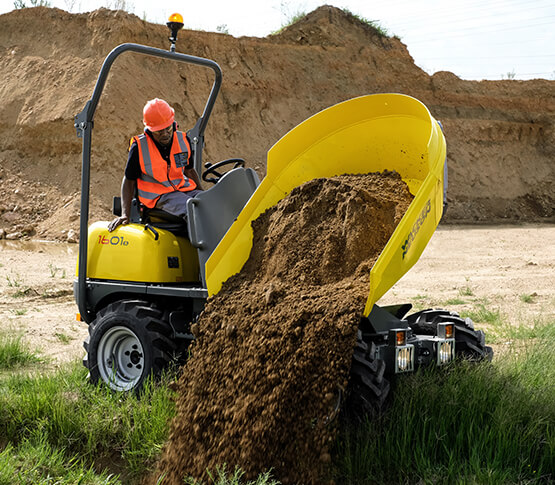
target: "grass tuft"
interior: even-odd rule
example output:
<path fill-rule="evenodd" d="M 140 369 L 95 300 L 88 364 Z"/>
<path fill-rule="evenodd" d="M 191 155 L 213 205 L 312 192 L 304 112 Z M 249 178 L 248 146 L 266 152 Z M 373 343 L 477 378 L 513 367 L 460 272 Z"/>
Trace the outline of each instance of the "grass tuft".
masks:
<path fill-rule="evenodd" d="M 378 23 L 380 22 L 370 20 L 360 15 L 356 14 L 352 12 L 347 8 L 343 8 L 342 11 L 348 15 L 356 19 L 361 23 L 377 31 L 378 34 L 383 37 L 389 37 L 389 33 L 387 29 Z"/>
<path fill-rule="evenodd" d="M 5 332 L 0 332 L 0 371 L 13 369 L 17 367 L 21 367 L 30 364 L 39 362 L 40 360 L 36 354 L 28 349 L 22 342 L 22 335 L 16 333 L 12 334 L 9 334 Z"/>
<path fill-rule="evenodd" d="M 445 303 L 446 306 L 455 305 L 462 305 L 466 304 L 466 301 L 461 299 L 462 298 L 450 298 L 452 299 L 448 299 Z"/>
<path fill-rule="evenodd" d="M 534 303 L 534 297 L 538 295 L 534 294 L 521 294 L 520 296 L 520 300 L 525 303 Z"/>
<path fill-rule="evenodd" d="M 399 379 L 393 403 L 387 414 L 356 429 L 351 427 L 343 432 L 337 446 L 337 459 L 336 481 L 343 483 L 417 483 L 425 479 L 426 483 L 482 483 L 495 484 L 518 483 L 547 483 L 555 478 L 555 432 L 553 428 L 555 421 L 555 388 L 552 384 L 555 379 L 555 356 L 547 340 L 529 347 L 518 355 L 510 355 L 495 365 L 464 363 L 452 366 L 445 372 L 439 369 L 428 370 Z M 411 457 L 410 466 L 399 465 L 399 457 Z"/>
<path fill-rule="evenodd" d="M 459 289 L 459 295 L 462 296 L 473 296 L 474 294 L 473 290 L 468 286 L 466 286 L 464 287 Z"/>
<path fill-rule="evenodd" d="M 45 454 L 57 463 L 62 461 L 68 469 L 83 473 L 95 464 L 114 461 L 114 457 L 124 464 L 126 475 L 137 477 L 146 474 L 156 461 L 167 436 L 170 421 L 174 413 L 174 406 L 168 386 L 169 380 L 163 386 L 149 382 L 141 395 L 115 393 L 103 386 L 96 387 L 89 384 L 86 377 L 87 372 L 79 362 L 52 375 L 13 375 L 0 378 L 0 435 L 12 450 L 2 459 L 8 464 L 18 460 L 25 449 L 40 444 Z M 90 483 L 75 481 L 62 481 L 58 483 Z M 99 477 L 108 477 L 100 470 Z M 50 476 L 46 470 L 42 478 Z M 27 483 L 44 483 L 38 480 Z M 17 483 L 14 475 L 11 483 Z M 63 474 L 57 477 L 67 477 Z"/>
<path fill-rule="evenodd" d="M 220 467 L 216 468 L 215 472 L 208 471 L 207 473 L 210 479 L 210 483 L 214 485 L 278 485 L 279 482 L 271 478 L 271 473 L 268 472 L 261 474 L 254 480 L 246 482 L 242 480 L 244 473 L 240 468 L 236 467 L 233 473 L 228 472 L 225 464 Z M 204 485 L 204 482 L 195 479 L 191 477 L 187 477 L 183 482 L 187 485 Z M 163 485 L 163 480 L 160 484 Z"/>
<path fill-rule="evenodd" d="M 491 310 L 487 308 L 484 304 L 478 304 L 475 309 L 466 311 L 461 313 L 461 317 L 467 317 L 471 318 L 474 322 L 481 323 L 485 323 L 493 325 L 501 324 L 501 315 L 499 309 Z"/>

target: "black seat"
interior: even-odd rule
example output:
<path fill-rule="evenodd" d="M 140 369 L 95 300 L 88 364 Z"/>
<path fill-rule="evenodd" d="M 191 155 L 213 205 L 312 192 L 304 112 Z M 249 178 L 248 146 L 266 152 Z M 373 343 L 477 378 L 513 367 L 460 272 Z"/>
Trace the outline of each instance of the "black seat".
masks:
<path fill-rule="evenodd" d="M 183 218 L 167 212 L 161 209 L 155 208 L 150 209 L 141 205 L 142 211 L 141 223 L 150 225 L 154 227 L 167 230 L 178 236 L 188 237 L 187 221 Z"/>
<path fill-rule="evenodd" d="M 150 209 L 140 203 L 137 197 L 133 197 L 129 222 L 149 225 L 153 227 L 167 230 L 178 236 L 188 237 L 187 223 L 185 219 L 179 217 L 160 209 L 156 208 Z M 112 211 L 114 215 L 121 216 L 121 197 L 114 195 L 113 200 Z"/>

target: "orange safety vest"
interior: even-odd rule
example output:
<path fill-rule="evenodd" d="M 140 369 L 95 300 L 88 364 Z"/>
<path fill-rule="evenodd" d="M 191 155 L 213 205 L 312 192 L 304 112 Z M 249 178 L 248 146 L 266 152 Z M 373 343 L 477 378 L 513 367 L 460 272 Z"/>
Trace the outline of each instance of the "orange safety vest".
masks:
<path fill-rule="evenodd" d="M 138 195 L 140 202 L 149 208 L 153 208 L 161 194 L 177 191 L 187 192 L 196 189 L 196 183 L 184 175 L 183 171 L 190 158 L 191 150 L 185 133 L 175 130 L 172 142 L 169 165 L 161 155 L 152 138 L 144 134 L 133 137 L 137 144 L 139 151 L 139 158 L 141 170 L 141 175 L 137 180 Z"/>

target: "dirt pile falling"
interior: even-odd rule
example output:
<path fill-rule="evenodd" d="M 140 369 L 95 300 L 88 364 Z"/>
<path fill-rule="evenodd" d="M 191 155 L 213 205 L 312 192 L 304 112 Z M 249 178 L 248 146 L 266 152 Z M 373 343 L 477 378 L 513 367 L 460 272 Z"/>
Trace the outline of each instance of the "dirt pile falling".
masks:
<path fill-rule="evenodd" d="M 359 176 L 349 175 L 328 179 L 317 179 L 295 189 L 278 204 L 264 213 L 253 223 L 254 239 L 250 257 L 241 272 L 228 280 L 218 295 L 210 299 L 204 312 L 193 330 L 198 339 L 178 385 L 177 415 L 160 466 L 169 484 L 182 483 L 183 476 L 203 477 L 205 472 L 225 463 L 229 467 L 240 466 L 250 478 L 272 467 L 274 475 L 284 483 L 319 483 L 331 459 L 329 447 L 334 437 L 333 426 L 325 426 L 336 405 L 338 389 L 346 387 L 358 322 L 367 296 L 369 270 L 413 198 L 396 172 Z"/>

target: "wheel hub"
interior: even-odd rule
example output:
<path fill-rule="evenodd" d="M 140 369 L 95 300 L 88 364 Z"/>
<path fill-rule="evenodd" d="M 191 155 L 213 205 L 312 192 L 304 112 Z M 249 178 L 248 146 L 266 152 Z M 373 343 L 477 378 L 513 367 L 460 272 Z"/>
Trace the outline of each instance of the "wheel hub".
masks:
<path fill-rule="evenodd" d="M 124 391 L 132 389 L 142 377 L 144 370 L 144 353 L 142 345 L 137 335 L 127 327 L 119 326 L 110 329 L 101 337 L 98 347 L 98 369 L 102 380 L 108 384 L 113 390 Z"/>

